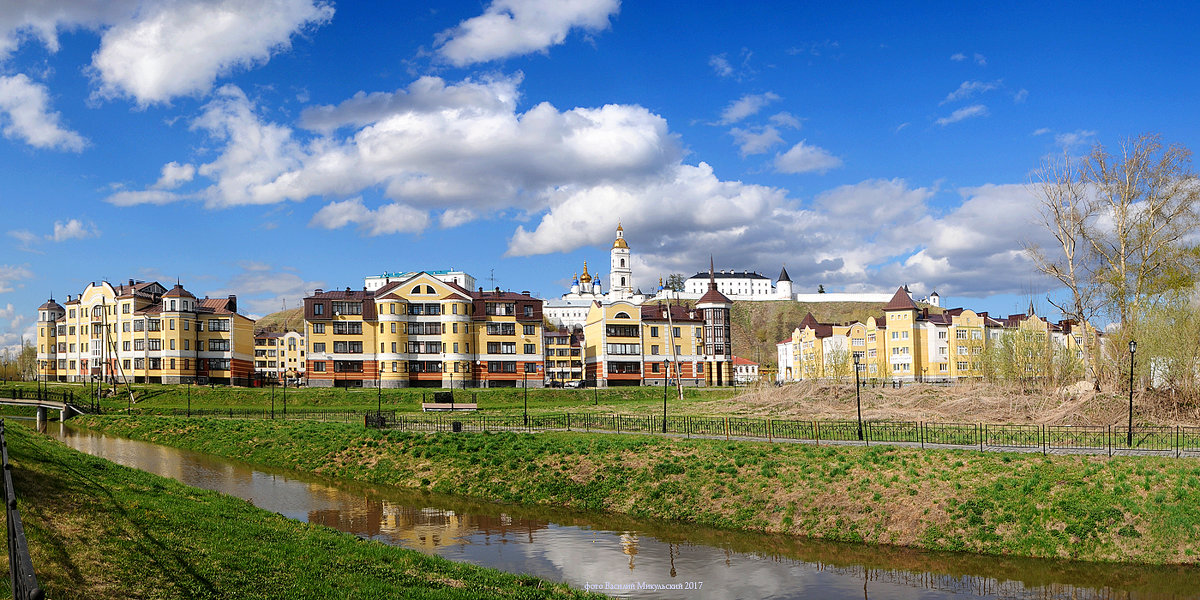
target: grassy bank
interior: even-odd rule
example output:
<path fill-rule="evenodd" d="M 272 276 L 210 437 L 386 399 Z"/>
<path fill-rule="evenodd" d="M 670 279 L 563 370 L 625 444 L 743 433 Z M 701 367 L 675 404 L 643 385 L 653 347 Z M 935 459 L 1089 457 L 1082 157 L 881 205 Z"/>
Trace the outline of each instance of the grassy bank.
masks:
<path fill-rule="evenodd" d="M 511 503 L 555 505 L 698 523 L 715 527 L 783 533 L 829 539 L 1003 555 L 1167 564 L 1197 564 L 1200 527 L 1200 466 L 1195 461 L 1150 457 L 1120 458 L 986 453 L 882 447 L 837 447 L 567 433 L 517 434 L 422 434 L 365 430 L 359 425 L 235 420 L 184 420 L 159 418 L 85 417 L 74 422 L 97 430 L 259 463 L 345 478 L 431 490 Z"/>
<path fill-rule="evenodd" d="M 21 425 L 8 422 L 7 435 L 18 502 L 40 583 L 52 599 L 198 598 L 361 598 L 598 597 L 531 577 L 506 574 L 367 541 L 320 526 L 309 526 L 254 507 L 243 500 L 185 486 L 175 481 L 120 466 L 72 450 Z M 9 593 L 5 578 L 0 593 Z"/>
<path fill-rule="evenodd" d="M 102 399 L 101 406 L 107 412 L 125 411 L 128 407 L 134 414 L 156 414 L 184 408 L 190 404 L 193 409 L 269 409 L 274 404 L 276 411 L 282 411 L 285 393 L 282 388 L 253 388 L 222 386 L 194 386 L 151 384 L 131 385 L 135 400 L 131 404 L 125 386 L 120 386 L 118 395 Z M 591 410 L 630 413 L 662 407 L 663 391 L 661 387 L 623 387 L 603 389 L 555 389 L 529 388 L 528 393 L 529 412 L 559 412 L 567 410 Z M 433 402 L 433 392 L 445 390 L 411 388 L 382 390 L 337 388 L 287 388 L 286 397 L 288 409 L 357 410 L 373 410 L 381 404 L 384 410 L 419 412 L 423 401 Z M 525 410 L 526 396 L 522 388 L 454 389 L 457 402 L 477 402 L 480 410 L 491 414 L 520 413 Z M 730 398 L 745 390 L 729 388 L 685 388 L 683 403 L 672 393 L 670 403 L 672 410 L 681 411 L 694 404 Z M 69 390 L 85 399 L 90 388 L 80 384 L 49 384 L 51 391 Z M 17 387 L 34 390 L 32 382 L 0 385 L 0 392 Z"/>

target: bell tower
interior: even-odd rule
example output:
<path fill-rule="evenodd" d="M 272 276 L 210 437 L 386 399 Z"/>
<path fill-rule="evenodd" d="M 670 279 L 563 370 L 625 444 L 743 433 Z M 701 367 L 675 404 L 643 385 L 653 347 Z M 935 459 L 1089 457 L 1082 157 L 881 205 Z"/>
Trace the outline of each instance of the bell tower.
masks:
<path fill-rule="evenodd" d="M 616 232 L 616 237 L 610 255 L 610 295 L 620 299 L 627 299 L 633 297 L 633 286 L 630 251 L 627 243 L 624 238 L 623 228 L 619 222 Z"/>

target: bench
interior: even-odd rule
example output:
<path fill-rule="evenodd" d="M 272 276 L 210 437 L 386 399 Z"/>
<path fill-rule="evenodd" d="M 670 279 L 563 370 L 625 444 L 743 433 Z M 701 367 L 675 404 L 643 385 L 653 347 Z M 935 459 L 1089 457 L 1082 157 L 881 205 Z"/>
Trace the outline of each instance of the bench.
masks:
<path fill-rule="evenodd" d="M 425 412 L 450 411 L 477 411 L 477 403 L 422 403 L 422 410 Z"/>

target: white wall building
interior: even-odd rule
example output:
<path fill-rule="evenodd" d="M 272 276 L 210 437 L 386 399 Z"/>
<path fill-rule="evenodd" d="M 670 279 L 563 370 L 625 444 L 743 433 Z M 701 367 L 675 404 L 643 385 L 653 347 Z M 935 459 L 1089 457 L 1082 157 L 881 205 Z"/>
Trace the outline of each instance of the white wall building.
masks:
<path fill-rule="evenodd" d="M 452 269 L 447 270 L 423 271 L 443 282 L 456 284 L 468 290 L 475 290 L 476 280 L 471 274 Z M 376 276 L 369 276 L 364 279 L 364 287 L 366 291 L 375 291 L 394 281 L 400 282 L 408 280 L 420 272 L 389 272 Z"/>

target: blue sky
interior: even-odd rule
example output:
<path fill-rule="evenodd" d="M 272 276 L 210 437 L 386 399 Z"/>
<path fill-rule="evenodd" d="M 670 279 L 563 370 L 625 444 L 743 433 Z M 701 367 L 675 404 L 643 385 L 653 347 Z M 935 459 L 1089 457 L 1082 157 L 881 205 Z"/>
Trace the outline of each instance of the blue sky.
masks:
<path fill-rule="evenodd" d="M 814 3 L 636 3 L 600 0 L 397 3 L 338 3 L 307 0 L 46 2 L 0 1 L 0 234 L 0 346 L 10 347 L 32 333 L 34 310 L 51 292 L 60 300 L 94 280 L 181 279 L 194 294 L 238 294 L 245 313 L 262 314 L 296 304 L 316 287 L 360 286 L 362 277 L 384 271 L 457 268 L 505 288 L 559 295 L 584 260 L 603 273 L 616 222 L 622 220 L 635 258 L 635 285 L 649 292 L 662 274 L 702 270 L 714 254 L 718 268 L 754 269 L 774 277 L 785 263 L 799 290 L 889 291 L 908 282 L 919 295 L 937 289 L 947 303 L 1007 314 L 1053 292 L 1021 253 L 1022 242 L 1042 242 L 1028 181 L 1042 160 L 1151 131 L 1191 148 L 1198 146 L 1196 10 L 1191 4 L 1155 6 L 1029 3 L 992 11 L 951 3 L 818 5 Z"/>

